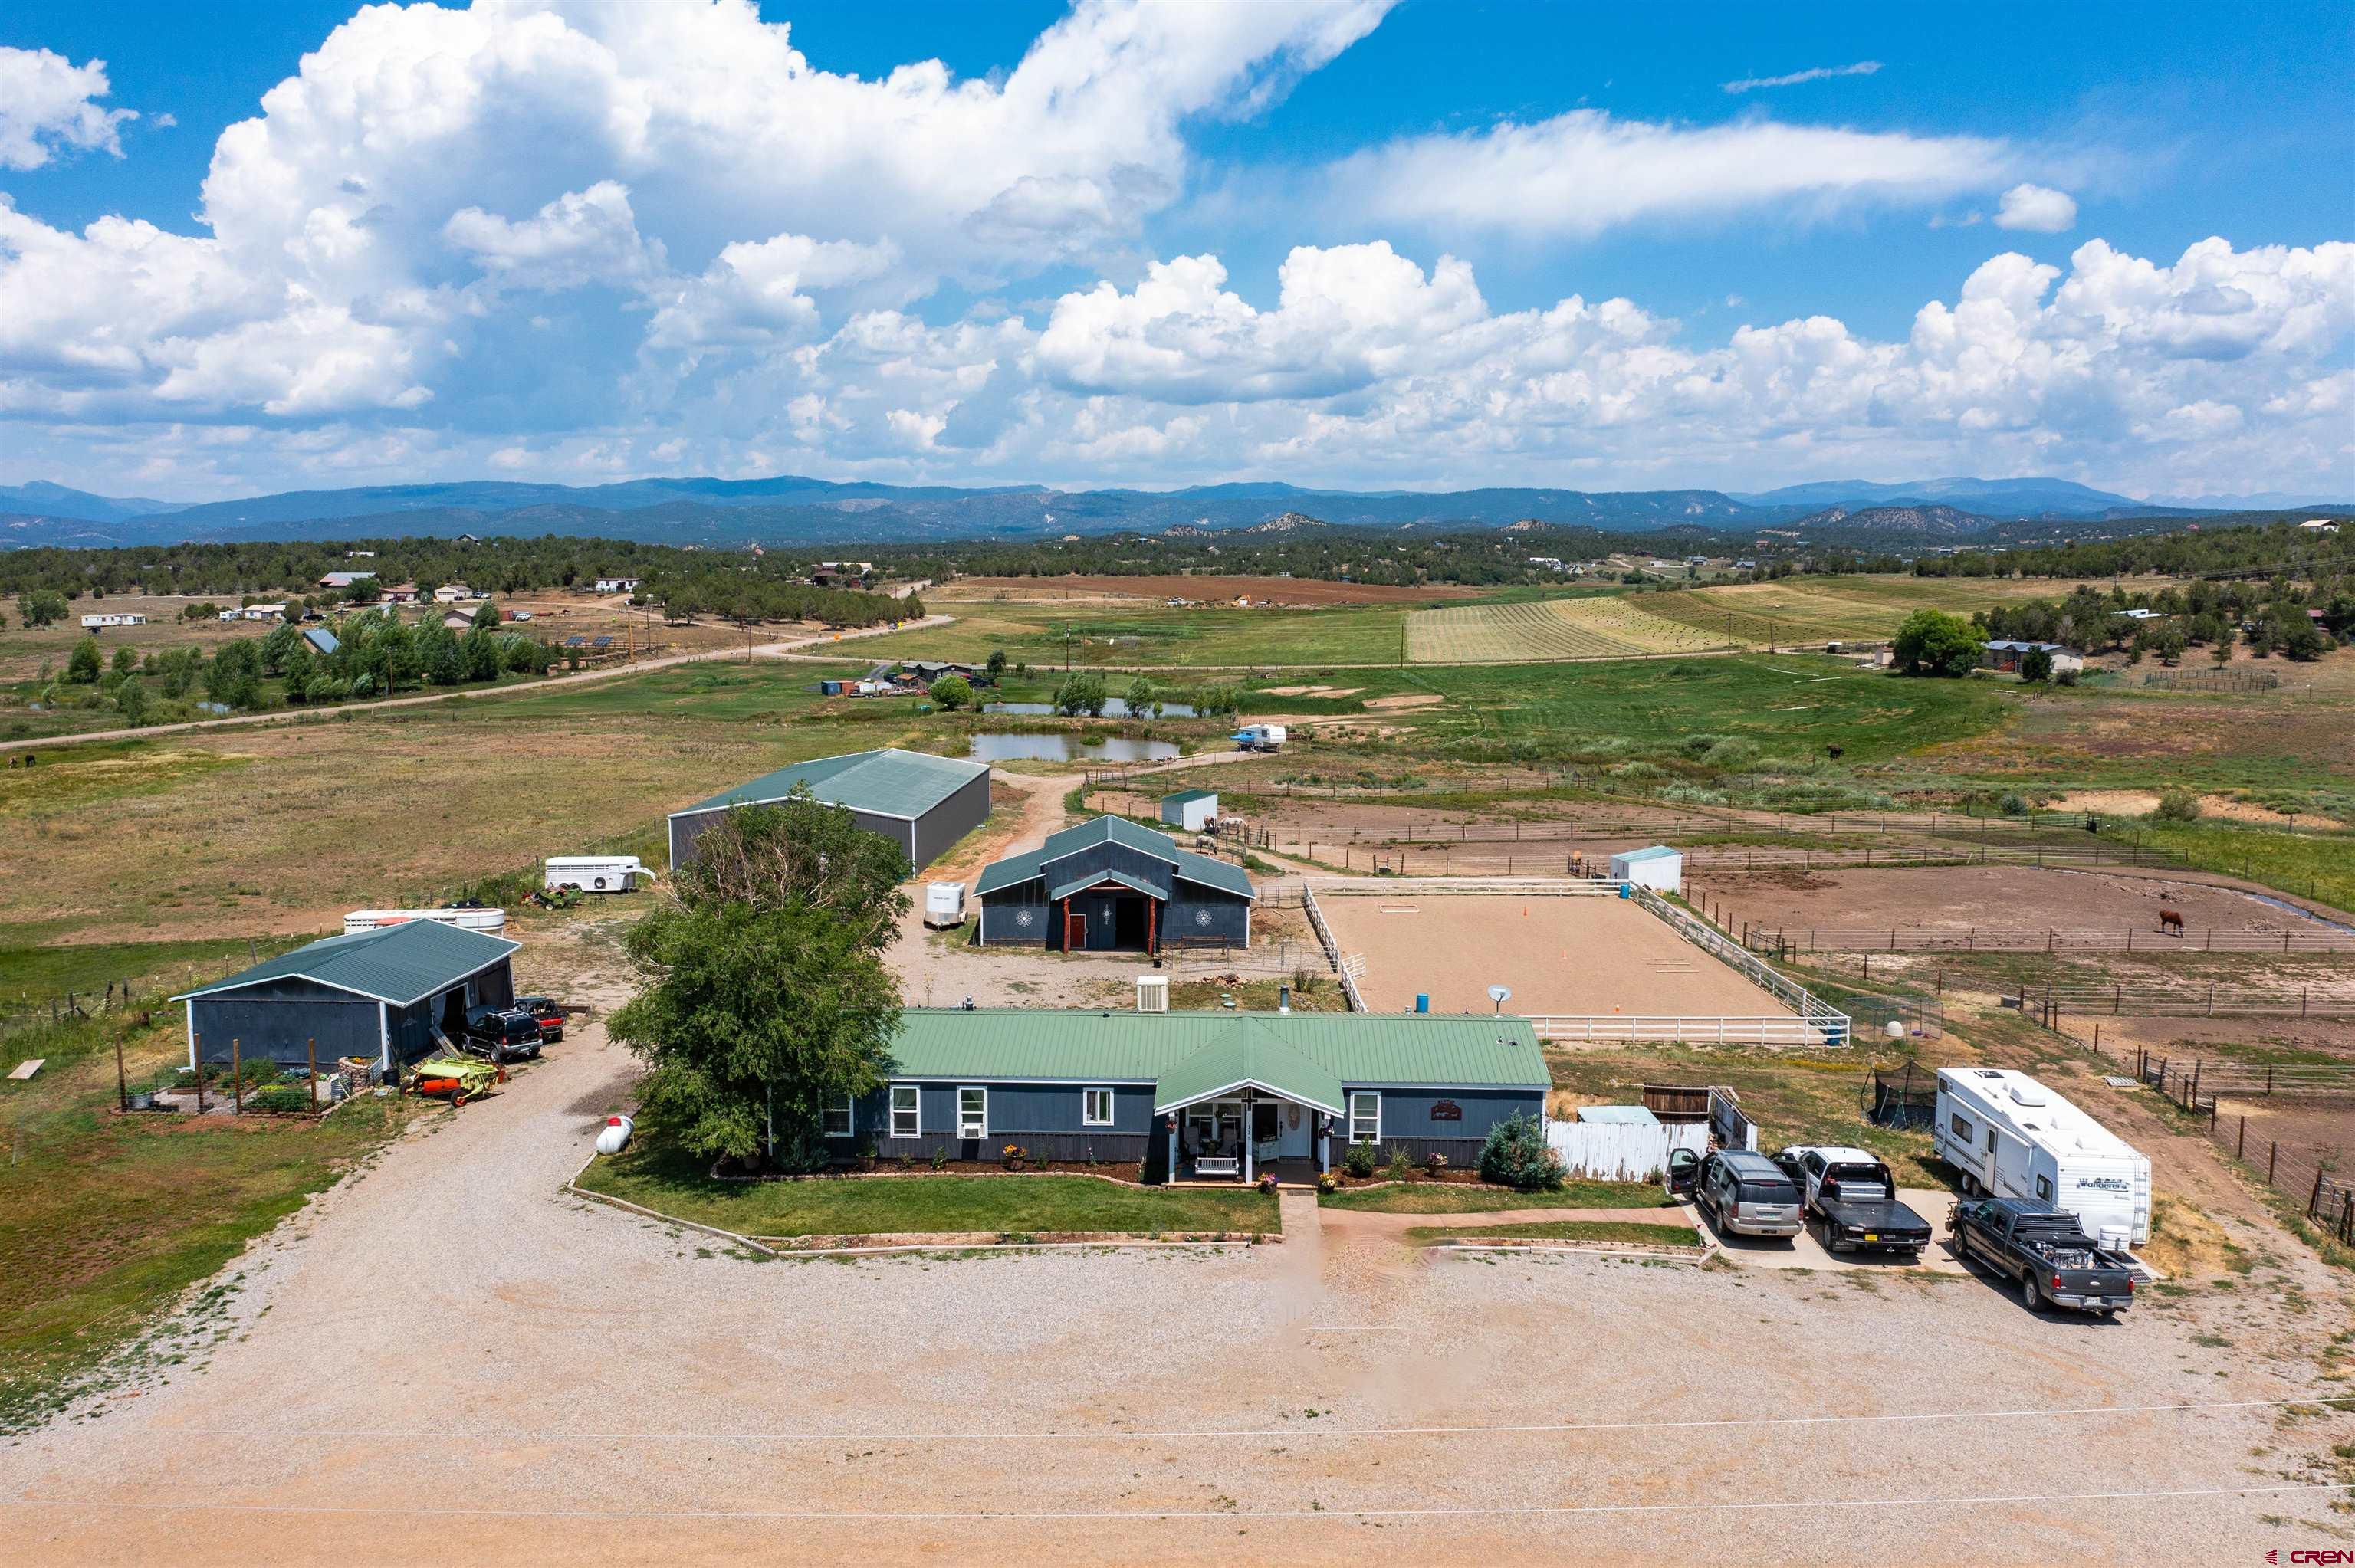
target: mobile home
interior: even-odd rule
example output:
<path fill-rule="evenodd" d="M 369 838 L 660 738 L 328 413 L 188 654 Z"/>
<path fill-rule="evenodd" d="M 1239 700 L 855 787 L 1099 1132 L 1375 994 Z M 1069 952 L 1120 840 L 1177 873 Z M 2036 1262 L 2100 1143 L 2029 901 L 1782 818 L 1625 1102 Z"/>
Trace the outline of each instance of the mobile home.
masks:
<path fill-rule="evenodd" d="M 584 892 L 620 893 L 634 890 L 639 877 L 652 875 L 636 856 L 568 856 L 549 858 L 545 863 L 545 887 L 551 890 L 569 886 Z"/>
<path fill-rule="evenodd" d="M 147 618 L 143 614 L 132 612 L 107 612 L 80 616 L 80 624 L 85 630 L 95 631 L 107 627 L 133 626 L 145 624 Z"/>
<path fill-rule="evenodd" d="M 2089 1234 L 2129 1246 L 2143 1245 L 2149 1239 L 2151 1216 L 2150 1161 L 2062 1096 L 2023 1072 L 1991 1068 L 1953 1068 L 1939 1070 L 1934 1134 L 1937 1153 L 1962 1172 L 1966 1192 L 2040 1200 L 2077 1217 Z"/>

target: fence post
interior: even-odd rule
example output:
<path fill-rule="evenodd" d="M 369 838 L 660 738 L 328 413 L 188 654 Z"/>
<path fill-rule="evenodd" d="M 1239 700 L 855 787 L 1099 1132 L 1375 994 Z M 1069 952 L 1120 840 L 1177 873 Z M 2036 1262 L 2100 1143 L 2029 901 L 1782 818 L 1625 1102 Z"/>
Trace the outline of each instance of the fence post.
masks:
<path fill-rule="evenodd" d="M 2320 1197 L 2324 1175 L 2321 1170 L 2318 1168 L 2306 1212 L 2309 1218 L 2314 1217 Z"/>
<path fill-rule="evenodd" d="M 122 1041 L 119 1034 L 114 1044 L 118 1073 L 118 1094 L 119 1110 L 127 1111 L 128 1107 L 127 1081 Z"/>
<path fill-rule="evenodd" d="M 2244 1155 L 2245 1146 L 2246 1117 L 2244 1113 L 2240 1116 L 2235 1151 L 2236 1159 L 2241 1158 Z"/>
<path fill-rule="evenodd" d="M 2266 1181 L 2269 1186 L 2274 1183 L 2278 1152 L 2278 1140 L 2272 1141 L 2269 1150 Z"/>
<path fill-rule="evenodd" d="M 306 1054 L 308 1058 L 309 1071 L 308 1084 L 311 1111 L 315 1114 L 318 1107 L 318 1097 L 315 1048 L 315 1037 L 306 1040 Z"/>
<path fill-rule="evenodd" d="M 233 1036 L 232 1044 L 232 1086 L 234 1114 L 242 1115 L 240 1040 Z"/>

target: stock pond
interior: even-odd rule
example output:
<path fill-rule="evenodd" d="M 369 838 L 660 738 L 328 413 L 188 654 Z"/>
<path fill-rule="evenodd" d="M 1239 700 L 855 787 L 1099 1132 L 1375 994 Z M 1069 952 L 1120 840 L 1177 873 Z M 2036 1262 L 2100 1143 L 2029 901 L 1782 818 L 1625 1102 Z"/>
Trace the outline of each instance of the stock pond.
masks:
<path fill-rule="evenodd" d="M 1093 741 L 1068 734 L 980 734 L 970 737 L 969 758 L 990 762 L 1020 759 L 1075 761 L 1143 762 L 1175 758 L 1181 755 L 1181 748 L 1173 742 L 1110 737 Z"/>

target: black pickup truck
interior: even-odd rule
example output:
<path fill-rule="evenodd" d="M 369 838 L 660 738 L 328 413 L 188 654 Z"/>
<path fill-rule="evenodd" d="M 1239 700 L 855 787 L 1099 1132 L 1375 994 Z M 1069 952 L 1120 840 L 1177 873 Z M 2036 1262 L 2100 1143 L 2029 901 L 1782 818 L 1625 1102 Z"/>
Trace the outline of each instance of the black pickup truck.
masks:
<path fill-rule="evenodd" d="M 1833 1254 L 1867 1250 L 1907 1254 L 1916 1260 L 1934 1238 L 1931 1224 L 1897 1197 L 1894 1176 L 1889 1166 L 1865 1150 L 1844 1147 L 1793 1146 L 1774 1156 L 1775 1163 L 1796 1181 L 1805 1196 L 1807 1213 L 1817 1221 L 1825 1250 Z"/>
<path fill-rule="evenodd" d="M 2042 1201 L 2002 1198 L 1959 1202 L 1949 1214 L 1948 1224 L 1954 1253 L 1966 1263 L 1974 1261 L 2019 1280 L 2022 1302 L 2032 1311 L 2046 1305 L 2112 1316 L 2134 1303 L 2134 1283 L 2127 1257 L 2104 1249 L 2083 1231 L 2076 1218 Z"/>

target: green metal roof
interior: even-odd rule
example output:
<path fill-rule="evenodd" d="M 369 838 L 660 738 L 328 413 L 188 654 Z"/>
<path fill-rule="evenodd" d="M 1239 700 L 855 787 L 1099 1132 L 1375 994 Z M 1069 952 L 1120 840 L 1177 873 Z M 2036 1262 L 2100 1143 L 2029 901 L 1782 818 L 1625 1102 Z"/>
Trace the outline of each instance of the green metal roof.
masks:
<path fill-rule="evenodd" d="M 1249 877 L 1241 868 L 1178 848 L 1167 835 L 1121 818 L 1105 816 L 1049 835 L 1041 848 L 1007 856 L 985 868 L 975 887 L 977 896 L 1039 877 L 1056 861 L 1107 842 L 1116 843 L 1171 864 L 1181 877 L 1250 899 L 1256 897 Z"/>
<path fill-rule="evenodd" d="M 1160 1073 L 1156 1083 L 1154 1109 L 1156 1114 L 1210 1098 L 1247 1085 L 1265 1089 L 1337 1116 L 1343 1114 L 1342 1081 L 1328 1065 L 1310 1059 L 1294 1048 L 1261 1017 L 1246 1017 L 1204 1048 Z"/>
<path fill-rule="evenodd" d="M 881 749 L 815 759 L 779 769 L 669 814 L 674 817 L 730 806 L 774 802 L 787 798 L 798 785 L 807 784 L 816 800 L 877 815 L 911 819 L 920 816 L 986 771 L 987 764 L 895 749 Z"/>
<path fill-rule="evenodd" d="M 1523 1018 L 1467 1015 L 1260 1013 L 1222 1011 L 1146 1013 L 1121 1011 L 907 1009 L 892 1045 L 894 1078 L 974 1082 L 1039 1080 L 1083 1084 L 1158 1082 L 1167 1074 L 1192 1081 L 1189 1062 L 1228 1041 L 1240 1025 L 1249 1023 L 1248 1050 L 1303 1080 L 1291 1056 L 1344 1086 L 1546 1088 L 1550 1081 L 1530 1023 Z"/>
<path fill-rule="evenodd" d="M 1170 894 L 1167 886 L 1158 886 L 1142 878 L 1116 870 L 1085 874 L 1073 881 L 1050 888 L 1049 901 L 1057 901 L 1107 882 L 1166 901 Z"/>
<path fill-rule="evenodd" d="M 299 978 L 404 1007 L 453 985 L 518 949 L 518 942 L 429 919 L 415 919 L 393 927 L 321 939 L 171 1000 L 185 1001 L 282 979 Z"/>

